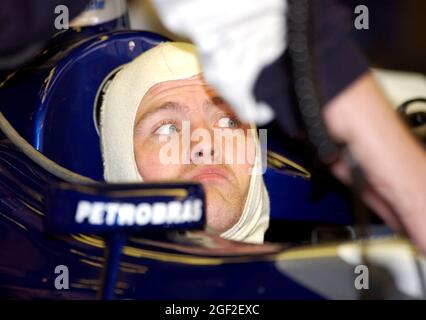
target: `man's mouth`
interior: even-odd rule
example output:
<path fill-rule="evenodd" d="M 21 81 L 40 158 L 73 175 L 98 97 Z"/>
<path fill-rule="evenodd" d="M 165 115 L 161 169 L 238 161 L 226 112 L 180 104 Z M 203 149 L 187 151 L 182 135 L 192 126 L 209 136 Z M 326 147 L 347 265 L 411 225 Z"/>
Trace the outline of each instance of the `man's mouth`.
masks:
<path fill-rule="evenodd" d="M 218 166 L 203 166 L 203 167 L 196 169 L 191 173 L 190 178 L 191 180 L 195 180 L 201 182 L 211 182 L 229 180 L 228 175 L 225 170 Z"/>

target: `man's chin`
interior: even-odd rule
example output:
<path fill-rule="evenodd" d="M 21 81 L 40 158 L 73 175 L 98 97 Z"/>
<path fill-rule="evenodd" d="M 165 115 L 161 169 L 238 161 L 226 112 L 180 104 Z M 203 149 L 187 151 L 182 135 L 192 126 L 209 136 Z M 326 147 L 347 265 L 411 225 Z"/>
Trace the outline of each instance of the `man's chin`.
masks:
<path fill-rule="evenodd" d="M 232 202 L 233 198 L 230 198 L 236 193 L 227 185 L 206 184 L 202 184 L 206 195 L 206 198 L 208 202 L 208 204 L 212 203 L 216 205 L 217 207 L 221 207 L 226 208 L 226 206 L 229 206 L 228 202 Z"/>
<path fill-rule="evenodd" d="M 227 190 L 220 190 L 214 187 L 210 186 L 205 188 L 207 205 L 206 208 L 207 221 L 207 225 L 215 230 L 218 234 L 222 233 L 231 228 L 234 224 L 238 222 L 242 212 L 241 211 L 234 201 L 237 201 L 238 197 L 233 197 L 233 193 L 226 193 Z"/>

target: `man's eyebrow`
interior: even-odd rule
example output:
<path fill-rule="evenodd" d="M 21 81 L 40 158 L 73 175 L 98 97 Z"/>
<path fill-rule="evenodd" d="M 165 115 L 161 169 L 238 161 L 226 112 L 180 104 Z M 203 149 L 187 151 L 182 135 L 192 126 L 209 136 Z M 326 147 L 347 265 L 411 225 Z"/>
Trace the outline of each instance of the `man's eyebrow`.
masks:
<path fill-rule="evenodd" d="M 205 104 L 208 105 L 217 105 L 226 104 L 225 100 L 222 97 L 218 96 L 213 96 L 213 97 L 205 101 Z"/>
<path fill-rule="evenodd" d="M 220 96 L 213 96 L 205 101 L 203 104 L 204 109 L 205 108 L 208 108 L 212 106 L 216 106 L 217 107 L 223 111 L 227 112 L 236 117 L 237 117 L 234 111 L 229 105 L 226 101 L 225 99 L 224 99 Z"/>
<path fill-rule="evenodd" d="M 141 123 L 141 122 L 145 121 L 150 117 L 157 113 L 164 111 L 167 111 L 184 112 L 187 108 L 188 107 L 177 102 L 169 101 L 164 103 L 163 103 L 158 107 L 143 114 L 138 120 L 135 126 L 135 127 Z"/>

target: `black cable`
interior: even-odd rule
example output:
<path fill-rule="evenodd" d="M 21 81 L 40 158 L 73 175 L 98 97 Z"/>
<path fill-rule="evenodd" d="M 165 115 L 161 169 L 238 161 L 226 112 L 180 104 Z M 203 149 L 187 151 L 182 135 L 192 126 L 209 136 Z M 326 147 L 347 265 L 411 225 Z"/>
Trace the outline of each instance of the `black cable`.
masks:
<path fill-rule="evenodd" d="M 291 57 L 294 86 L 299 107 L 303 120 L 305 124 L 309 139 L 315 148 L 321 161 L 326 164 L 329 165 L 337 160 L 339 153 L 339 148 L 335 142 L 331 139 L 322 117 L 320 105 L 318 97 L 318 91 L 315 84 L 311 51 L 309 46 L 310 42 L 312 14 L 310 5 L 308 0 L 289 0 L 290 13 L 288 20 L 289 35 L 288 40 L 289 52 Z"/>
<path fill-rule="evenodd" d="M 358 165 L 348 149 L 344 146 L 338 146 L 333 140 L 329 134 L 323 119 L 318 96 L 319 96 L 315 83 L 312 53 L 310 45 L 311 41 L 310 36 L 312 33 L 312 11 L 309 0 L 289 0 L 290 7 L 289 20 L 289 48 L 292 66 L 294 85 L 300 111 L 307 130 L 309 139 L 314 146 L 320 159 L 324 164 L 329 165 L 338 159 L 340 154 L 346 157 L 346 161 L 350 166 L 354 189 L 354 208 L 356 223 L 362 236 L 367 236 L 366 227 L 368 223 L 368 213 L 360 197 L 366 181 L 362 170 Z"/>

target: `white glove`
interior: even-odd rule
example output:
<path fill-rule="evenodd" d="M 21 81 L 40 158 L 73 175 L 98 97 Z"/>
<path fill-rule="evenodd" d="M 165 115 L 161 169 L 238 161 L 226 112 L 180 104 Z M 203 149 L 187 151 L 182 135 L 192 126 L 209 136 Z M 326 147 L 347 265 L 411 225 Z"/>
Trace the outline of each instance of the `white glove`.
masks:
<path fill-rule="evenodd" d="M 262 125 L 272 120 L 274 116 L 273 110 L 266 104 L 256 102 L 253 92 L 254 85 L 262 69 L 275 60 L 282 54 L 286 46 L 286 29 L 285 12 L 287 5 L 287 0 L 158 0 L 152 0 L 163 22 L 171 31 L 191 39 L 197 47 L 202 60 L 205 79 L 227 100 L 234 109 L 241 120 Z"/>

